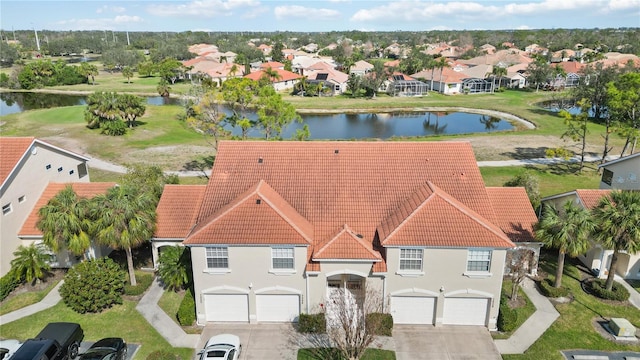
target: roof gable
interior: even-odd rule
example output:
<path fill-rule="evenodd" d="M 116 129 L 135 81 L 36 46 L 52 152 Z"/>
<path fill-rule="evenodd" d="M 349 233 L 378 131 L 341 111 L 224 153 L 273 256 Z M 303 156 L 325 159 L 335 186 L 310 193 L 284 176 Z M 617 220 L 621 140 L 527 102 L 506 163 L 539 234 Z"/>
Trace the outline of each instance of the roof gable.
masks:
<path fill-rule="evenodd" d="M 182 239 L 186 237 L 192 229 L 198 214 L 202 201 L 206 187 L 205 185 L 176 185 L 166 184 L 156 210 L 157 216 L 157 225 L 154 236 L 156 238 L 171 238 Z"/>
<path fill-rule="evenodd" d="M 596 207 L 601 199 L 606 196 L 608 196 L 612 191 L 608 189 L 577 189 L 576 193 L 578 197 L 585 208 L 590 210 Z"/>
<path fill-rule="evenodd" d="M 534 237 L 534 224 L 537 223 L 537 218 L 524 187 L 487 187 L 487 191 L 497 217 L 497 224 L 510 239 L 512 242 L 533 242 L 537 241 Z"/>
<path fill-rule="evenodd" d="M 637 153 L 618 158 L 614 160 L 612 160 L 598 166 L 599 168 L 603 167 L 605 168 L 610 165 L 616 164 L 622 162 L 631 161 L 629 160 L 635 159 L 640 165 L 640 152 L 637 152 Z"/>
<path fill-rule="evenodd" d="M 188 245 L 199 244 L 294 244 L 308 245 L 312 243 L 313 231 L 313 226 L 264 181 L 260 180 L 257 184 L 199 224 L 187 238 L 184 243 Z"/>
<path fill-rule="evenodd" d="M 397 211 L 391 214 L 378 228 L 381 245 L 386 246 L 417 246 L 440 247 L 485 247 L 512 248 L 513 244 L 498 227 L 485 219 L 479 214 L 446 193 L 432 183 L 428 181 L 425 185 L 421 186 Z"/>
<path fill-rule="evenodd" d="M 347 259 L 381 261 L 382 259 L 379 253 L 372 248 L 372 244 L 364 241 L 361 234 L 357 234 L 345 224 L 339 232 L 316 252 L 314 253 L 312 258 L 314 261 Z"/>
<path fill-rule="evenodd" d="M 83 183 L 78 182 L 74 183 L 49 183 L 37 201 L 18 234 L 19 237 L 28 236 L 42 236 L 42 232 L 38 229 L 36 225 L 39 219 L 39 210 L 48 203 L 50 199 L 54 197 L 67 186 L 71 185 L 73 190 L 79 198 L 91 198 L 100 194 L 105 194 L 108 190 L 116 185 L 116 183 L 110 182 L 101 182 Z"/>

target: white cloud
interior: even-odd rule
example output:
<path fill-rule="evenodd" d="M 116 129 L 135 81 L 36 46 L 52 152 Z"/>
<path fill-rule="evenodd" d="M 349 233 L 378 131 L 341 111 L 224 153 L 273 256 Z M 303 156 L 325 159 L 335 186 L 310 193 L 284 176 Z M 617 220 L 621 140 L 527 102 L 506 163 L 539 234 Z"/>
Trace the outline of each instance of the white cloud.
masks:
<path fill-rule="evenodd" d="M 147 7 L 147 11 L 153 15 L 158 16 L 164 16 L 168 17 L 175 16 L 187 16 L 212 17 L 222 15 L 230 15 L 232 10 L 258 6 L 260 3 L 256 0 L 198 0 L 183 4 L 175 4 L 171 3 L 158 5 L 151 5 Z"/>
<path fill-rule="evenodd" d="M 640 0 L 610 0 L 608 4 L 607 8 L 612 11 L 616 11 L 635 10 L 636 14 L 640 12 Z"/>
<path fill-rule="evenodd" d="M 494 15 L 498 13 L 499 8 L 492 6 L 488 6 L 473 2 L 454 2 L 438 3 L 415 0 L 402 0 L 369 9 L 362 9 L 358 11 L 352 16 L 351 20 L 359 22 L 395 22 L 399 21 L 418 22 L 436 19 L 440 20 L 455 21 L 457 17 L 465 16 L 479 19 Z"/>
<path fill-rule="evenodd" d="M 244 19 L 255 19 L 259 18 L 264 14 L 268 12 L 269 12 L 269 8 L 268 8 L 264 6 L 258 6 L 247 10 L 241 17 Z"/>
<path fill-rule="evenodd" d="M 312 8 L 296 5 L 290 6 L 278 6 L 273 10 L 277 20 L 297 20 L 301 19 L 310 18 L 315 20 L 320 19 L 334 19 L 341 16 L 339 11 L 330 9 L 322 8 Z"/>
<path fill-rule="evenodd" d="M 103 6 L 96 9 L 96 13 L 100 14 L 103 13 L 110 13 L 108 12 L 117 13 L 123 13 L 127 10 L 123 7 L 119 6 L 113 6 L 103 5 Z"/>
<path fill-rule="evenodd" d="M 94 30 L 125 30 L 122 25 L 137 23 L 137 24 L 144 23 L 144 19 L 138 16 L 121 15 L 111 18 L 99 18 L 71 19 L 59 21 L 55 23 L 61 29 L 68 29 L 77 31 Z"/>

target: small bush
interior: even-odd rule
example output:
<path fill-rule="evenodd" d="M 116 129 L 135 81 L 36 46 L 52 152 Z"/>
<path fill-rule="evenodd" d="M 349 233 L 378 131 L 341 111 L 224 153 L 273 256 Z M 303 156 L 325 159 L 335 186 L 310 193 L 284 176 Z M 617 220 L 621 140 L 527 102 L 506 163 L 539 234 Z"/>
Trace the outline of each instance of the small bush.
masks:
<path fill-rule="evenodd" d="M 298 332 L 305 333 L 326 333 L 326 321 L 324 313 L 319 313 L 317 314 L 300 314 L 298 324 Z"/>
<path fill-rule="evenodd" d="M 569 290 L 565 288 L 561 287 L 559 288 L 555 288 L 551 279 L 547 278 L 539 282 L 539 286 L 541 291 L 544 296 L 554 298 L 565 297 L 569 295 Z"/>
<path fill-rule="evenodd" d="M 602 279 L 597 279 L 590 282 L 590 288 L 593 294 L 598 297 L 603 299 L 619 301 L 625 301 L 629 298 L 630 294 L 626 288 L 622 285 L 614 281 L 611 292 L 605 289 L 606 280 Z"/>
<path fill-rule="evenodd" d="M 22 278 L 12 269 L 4 276 L 0 278 L 0 301 L 2 301 L 14 290 L 22 283 Z"/>
<path fill-rule="evenodd" d="M 90 313 L 100 312 L 116 304 L 122 304 L 122 297 L 126 275 L 114 261 L 109 258 L 101 258 L 81 262 L 70 269 L 64 278 L 64 282 L 60 289 L 60 293 L 64 302 L 75 311 L 79 313 L 92 312 Z"/>
<path fill-rule="evenodd" d="M 167 351 L 156 350 L 148 355 L 145 360 L 177 360 L 181 359 L 177 355 Z"/>
<path fill-rule="evenodd" d="M 153 281 L 153 274 L 149 273 L 143 273 L 141 274 L 135 274 L 136 278 L 137 284 L 136 286 L 131 286 L 127 276 L 127 281 L 124 288 L 124 294 L 131 296 L 137 296 L 142 294 L 149 288 Z"/>
<path fill-rule="evenodd" d="M 371 313 L 366 315 L 366 324 L 374 326 L 371 329 L 374 335 L 383 336 L 392 336 L 393 323 L 393 319 L 390 314 L 378 313 Z"/>
<path fill-rule="evenodd" d="M 177 319 L 181 326 L 190 326 L 194 323 L 195 319 L 195 300 L 191 289 L 188 289 L 185 293 L 184 297 L 180 304 L 177 314 Z"/>
<path fill-rule="evenodd" d="M 506 332 L 510 332 L 514 330 L 517 326 L 518 316 L 517 312 L 508 305 L 509 298 L 503 294 L 500 300 L 499 314 L 497 320 L 497 326 L 500 331 Z"/>

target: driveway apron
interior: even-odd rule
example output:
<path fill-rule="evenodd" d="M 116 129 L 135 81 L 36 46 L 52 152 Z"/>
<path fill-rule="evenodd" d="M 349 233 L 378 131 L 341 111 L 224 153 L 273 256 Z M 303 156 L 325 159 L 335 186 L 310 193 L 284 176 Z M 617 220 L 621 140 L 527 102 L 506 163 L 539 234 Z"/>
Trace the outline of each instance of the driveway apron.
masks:
<path fill-rule="evenodd" d="M 196 353 L 201 350 L 208 339 L 213 336 L 225 333 L 229 333 L 239 336 L 242 348 L 239 360 L 265 360 L 270 359 L 293 360 L 297 360 L 297 350 L 289 341 L 292 328 L 291 324 L 245 324 L 217 323 L 215 324 L 208 324 L 203 330 L 196 349 Z"/>
<path fill-rule="evenodd" d="M 476 326 L 418 326 L 396 325 L 393 329 L 393 337 L 395 341 L 397 360 L 420 360 L 424 359 L 435 360 L 498 360 L 502 359 L 487 328 Z"/>

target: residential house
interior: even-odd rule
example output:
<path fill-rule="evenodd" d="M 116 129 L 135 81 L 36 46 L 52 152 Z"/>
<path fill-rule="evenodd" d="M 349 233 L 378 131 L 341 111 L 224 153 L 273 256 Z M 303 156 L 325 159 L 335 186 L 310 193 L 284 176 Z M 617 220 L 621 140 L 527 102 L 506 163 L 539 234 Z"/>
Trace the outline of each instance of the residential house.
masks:
<path fill-rule="evenodd" d="M 429 84 L 429 90 L 436 91 L 446 95 L 454 95 L 463 93 L 463 81 L 469 78 L 469 76 L 455 69 L 446 67 L 441 69 L 424 70 L 414 74 L 410 75 L 412 78 L 419 79 Z"/>
<path fill-rule="evenodd" d="M 602 175 L 599 187 L 601 189 L 640 190 L 640 152 L 610 161 L 599 166 L 599 169 L 602 169 Z"/>
<path fill-rule="evenodd" d="M 38 229 L 36 225 L 39 219 L 39 210 L 49 202 L 49 200 L 55 196 L 67 186 L 71 186 L 78 197 L 87 198 L 91 198 L 97 195 L 105 193 L 117 184 L 110 182 L 56 183 L 50 182 L 39 197 L 19 231 L 18 236 L 24 246 L 33 243 L 41 243 L 43 238 L 42 232 Z M 82 259 L 84 255 L 75 255 L 65 250 L 62 250 L 56 254 L 52 253 L 51 266 L 55 268 L 69 268 Z M 97 258 L 106 256 L 113 250 L 107 246 L 92 243 L 86 254 L 86 258 Z"/>
<path fill-rule="evenodd" d="M 276 76 L 269 79 L 276 91 L 292 90 L 294 86 L 299 80 L 302 76 L 298 74 L 279 68 L 272 68 L 277 74 Z M 257 81 L 266 76 L 268 77 L 264 69 L 259 71 L 251 72 L 243 77 Z"/>
<path fill-rule="evenodd" d="M 0 255 L 0 276 L 4 275 L 10 270 L 10 262 L 19 245 L 23 244 L 18 234 L 41 195 L 50 182 L 70 183 L 75 182 L 89 182 L 88 158 L 74 153 L 33 137 L 0 137 L 0 203 L 2 207 L 2 215 L 0 219 L 0 229 L 2 248 Z"/>
<path fill-rule="evenodd" d="M 415 79 L 405 74 L 398 72 L 394 72 L 383 84 L 384 87 L 389 95 L 394 96 L 422 96 L 428 94 L 429 86 L 423 82 Z"/>
<path fill-rule="evenodd" d="M 576 190 L 567 192 L 543 198 L 542 204 L 550 204 L 558 208 L 568 201 L 572 201 L 576 204 L 580 205 L 589 210 L 595 208 L 602 197 L 610 195 L 611 189 L 578 189 Z M 592 247 L 585 253 L 577 257 L 589 269 L 600 278 L 606 278 L 608 274 L 608 270 L 612 259 L 613 250 L 604 248 L 601 244 L 592 241 Z M 640 253 L 632 254 L 620 253 L 619 255 L 616 273 L 626 279 L 640 279 Z"/>
<path fill-rule="evenodd" d="M 335 95 L 344 93 L 347 89 L 348 75 L 336 69 L 324 61 L 319 61 L 304 70 L 310 84 L 314 84 L 323 83 L 325 88 L 331 89 L 331 94 Z"/>
<path fill-rule="evenodd" d="M 368 73 L 372 71 L 374 69 L 374 65 L 367 62 L 363 60 L 358 60 L 355 64 L 351 66 L 349 70 L 349 74 L 354 74 L 359 76 L 363 76 Z"/>
<path fill-rule="evenodd" d="M 466 142 L 348 142 L 326 141 L 303 142 L 221 141 L 207 187 L 168 184 L 158 207 L 158 224 L 154 241 L 170 245 L 180 242 L 191 249 L 197 322 L 294 322 L 300 314 L 332 310 L 324 304 L 335 288 L 342 288 L 357 298 L 365 289 L 378 294 L 384 311 L 392 314 L 395 324 L 476 325 L 496 328 L 506 251 L 515 247 L 509 236 L 519 235 L 527 226 L 518 214 L 532 210 L 527 196 L 511 196 L 514 190 L 499 188 L 486 189 L 470 144 Z"/>

